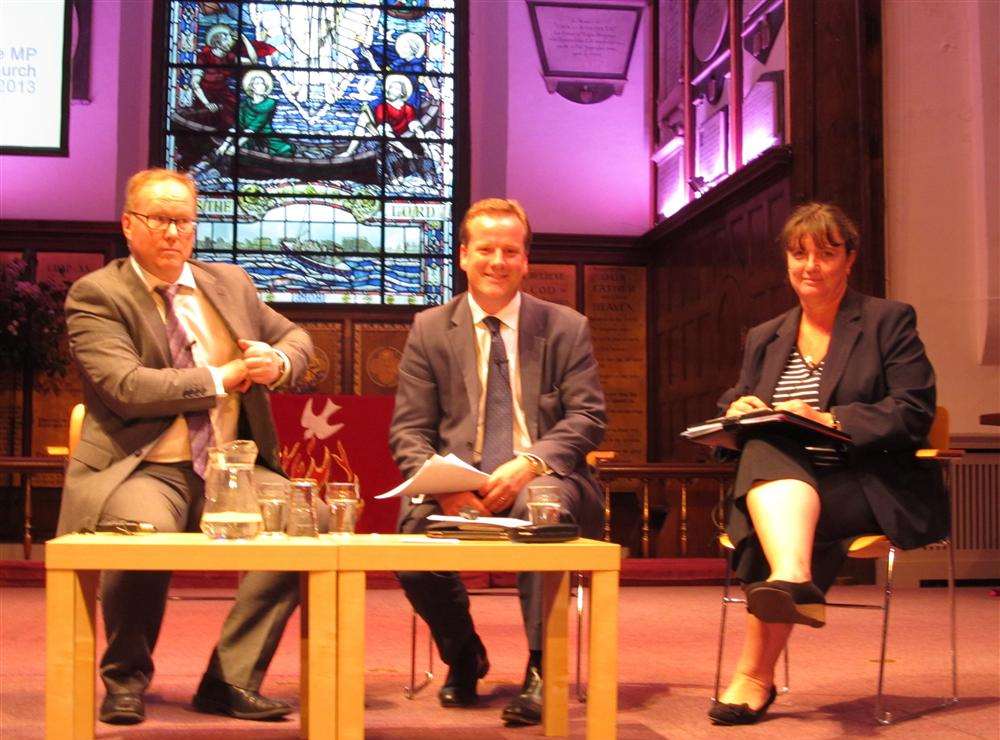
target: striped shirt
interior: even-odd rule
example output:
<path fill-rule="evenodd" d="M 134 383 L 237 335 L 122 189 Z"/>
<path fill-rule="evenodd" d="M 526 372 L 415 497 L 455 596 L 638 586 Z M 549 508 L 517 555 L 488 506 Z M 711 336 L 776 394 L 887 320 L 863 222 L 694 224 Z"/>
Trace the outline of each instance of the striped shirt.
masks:
<path fill-rule="evenodd" d="M 792 352 L 784 370 L 777 383 L 772 398 L 773 402 L 800 400 L 820 412 L 819 397 L 819 388 L 825 360 L 815 365 L 805 360 L 796 348 Z M 807 446 L 805 448 L 813 465 L 819 467 L 829 467 L 842 465 L 844 461 L 842 453 L 832 446 Z"/>

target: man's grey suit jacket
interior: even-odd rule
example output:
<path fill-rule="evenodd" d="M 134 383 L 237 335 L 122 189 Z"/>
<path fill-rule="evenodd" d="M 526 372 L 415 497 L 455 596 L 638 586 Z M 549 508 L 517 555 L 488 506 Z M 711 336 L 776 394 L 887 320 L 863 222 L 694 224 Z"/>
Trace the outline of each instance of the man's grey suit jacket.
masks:
<path fill-rule="evenodd" d="M 65 300 L 71 352 L 81 373 L 87 411 L 80 438 L 67 468 L 57 531 L 61 534 L 95 525 L 111 492 L 134 471 L 179 413 L 210 409 L 216 404 L 215 388 L 210 371 L 206 368 L 173 369 L 164 323 L 148 290 L 126 257 L 77 280 Z M 260 301 L 249 275 L 234 264 L 189 262 L 197 285 L 222 318 L 234 340 L 241 338 L 263 341 L 284 352 L 291 364 L 290 382 L 302 376 L 308 364 L 313 345 L 307 333 Z M 278 442 L 266 389 L 255 383 L 242 398 L 238 436 L 255 440 L 260 450 L 259 463 L 280 473 Z"/>
<path fill-rule="evenodd" d="M 523 408 L 532 445 L 527 451 L 541 457 L 559 477 L 576 479 L 582 494 L 596 501 L 600 495 L 598 485 L 587 470 L 585 456 L 602 442 L 606 424 L 605 405 L 587 319 L 576 311 L 522 293 L 518 332 L 518 360 Z M 405 478 L 413 475 L 429 456 L 452 453 L 472 465 L 482 390 L 477 370 L 474 325 L 465 292 L 444 305 L 421 312 L 415 317 L 401 361 L 394 414 L 390 430 L 390 448 Z"/>

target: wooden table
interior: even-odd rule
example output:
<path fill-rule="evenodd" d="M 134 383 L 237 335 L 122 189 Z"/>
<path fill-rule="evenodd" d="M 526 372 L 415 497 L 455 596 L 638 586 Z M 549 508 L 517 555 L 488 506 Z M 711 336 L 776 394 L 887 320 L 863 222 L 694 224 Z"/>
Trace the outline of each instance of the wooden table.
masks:
<path fill-rule="evenodd" d="M 300 692 L 302 735 L 314 738 L 336 738 L 337 722 L 334 705 L 328 698 L 336 696 L 337 602 L 337 575 L 338 547 L 332 537 L 239 541 L 212 541 L 200 533 L 172 534 L 163 533 L 129 536 L 114 534 L 70 534 L 46 542 L 46 738 L 93 738 L 95 717 L 95 604 L 99 570 L 236 570 L 302 571 L 302 619 Z M 309 709 L 311 697 L 316 697 L 317 712 Z"/>
<path fill-rule="evenodd" d="M 33 474 L 52 473 L 62 473 L 66 465 L 66 458 L 63 454 L 58 456 L 41 456 L 37 457 L 17 456 L 0 456 L 0 473 L 22 474 L 23 478 L 24 498 L 23 529 L 23 550 L 25 560 L 30 559 L 32 540 L 32 485 L 31 478 Z"/>
<path fill-rule="evenodd" d="M 589 598 L 589 621 L 587 737 L 593 740 L 609 740 L 616 737 L 618 624 L 618 582 L 621 560 L 619 545 L 584 539 L 564 543 L 528 544 L 495 541 L 473 542 L 440 541 L 412 535 L 356 535 L 344 538 L 339 547 L 338 601 L 336 634 L 352 636 L 339 642 L 337 656 L 337 706 L 338 740 L 364 737 L 364 655 L 365 571 L 389 570 L 447 571 L 457 569 L 475 571 L 543 571 L 544 592 L 543 621 L 543 674 L 544 678 L 543 727 L 545 735 L 567 735 L 569 730 L 568 705 L 568 631 L 569 571 L 584 571 L 592 574 Z"/>

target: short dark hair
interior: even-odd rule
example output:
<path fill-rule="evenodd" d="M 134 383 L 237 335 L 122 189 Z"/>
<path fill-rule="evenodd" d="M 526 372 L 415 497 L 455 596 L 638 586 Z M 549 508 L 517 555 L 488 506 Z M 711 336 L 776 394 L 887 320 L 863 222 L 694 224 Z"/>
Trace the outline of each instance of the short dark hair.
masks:
<path fill-rule="evenodd" d="M 505 216 L 513 216 L 523 225 L 525 232 L 524 249 L 526 254 L 529 250 L 532 237 L 532 231 L 525 211 L 518 201 L 512 199 L 498 198 L 486 198 L 473 203 L 463 217 L 459 229 L 460 244 L 467 244 L 469 236 L 468 225 L 474 219 L 482 215 Z"/>
<path fill-rule="evenodd" d="M 840 207 L 829 203 L 811 202 L 796 208 L 786 221 L 778 238 L 778 242 L 782 249 L 787 251 L 799 243 L 802 238 L 806 236 L 833 246 L 844 246 L 848 253 L 858 250 L 859 233 L 855 224 Z"/>

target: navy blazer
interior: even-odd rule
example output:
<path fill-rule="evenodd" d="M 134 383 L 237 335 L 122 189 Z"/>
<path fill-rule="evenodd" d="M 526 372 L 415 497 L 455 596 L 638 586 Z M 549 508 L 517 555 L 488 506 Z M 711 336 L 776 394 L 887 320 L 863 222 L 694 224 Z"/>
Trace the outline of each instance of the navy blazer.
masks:
<path fill-rule="evenodd" d="M 867 296 L 848 289 L 838 310 L 819 388 L 819 407 L 825 411 L 832 411 L 855 443 L 848 462 L 857 473 L 857 480 L 883 530 L 895 544 L 905 549 L 923 546 L 947 536 L 949 529 L 949 507 L 939 463 L 915 458 L 914 451 L 925 444 L 935 413 L 935 375 L 917 331 L 915 310 L 909 304 Z M 802 307 L 797 307 L 749 330 L 739 382 L 718 399 L 722 414 L 736 397 L 753 394 L 770 405 L 775 387 L 796 342 Z"/>

